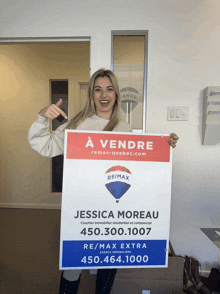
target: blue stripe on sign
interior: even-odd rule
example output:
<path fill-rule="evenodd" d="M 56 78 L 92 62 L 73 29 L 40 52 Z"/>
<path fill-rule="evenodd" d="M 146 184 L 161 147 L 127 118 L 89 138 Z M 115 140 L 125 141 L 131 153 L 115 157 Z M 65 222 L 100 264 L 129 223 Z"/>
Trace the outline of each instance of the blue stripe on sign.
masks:
<path fill-rule="evenodd" d="M 166 256 L 167 252 L 166 250 L 167 240 L 137 240 L 133 241 L 129 240 L 121 240 L 113 241 L 115 240 L 104 241 L 101 240 L 97 241 L 63 241 L 62 267 L 110 267 L 114 266 L 118 267 L 145 266 L 143 267 L 152 266 L 165 266 L 166 262 Z"/>

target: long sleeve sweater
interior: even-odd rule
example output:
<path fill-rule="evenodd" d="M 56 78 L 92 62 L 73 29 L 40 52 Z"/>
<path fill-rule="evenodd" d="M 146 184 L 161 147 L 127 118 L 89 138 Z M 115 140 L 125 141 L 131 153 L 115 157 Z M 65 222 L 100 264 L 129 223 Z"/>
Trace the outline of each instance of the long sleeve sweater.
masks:
<path fill-rule="evenodd" d="M 48 119 L 43 117 L 38 114 L 38 118 L 31 126 L 28 135 L 28 140 L 30 145 L 32 149 L 41 155 L 47 157 L 54 157 L 63 154 L 64 150 L 64 140 L 65 130 L 68 124 L 68 122 L 64 124 L 59 127 L 54 131 L 50 131 L 49 127 L 49 123 Z M 109 120 L 103 119 L 95 115 L 91 116 L 93 117 L 89 117 L 76 128 L 77 130 L 96 131 L 102 131 L 109 121 Z M 129 124 L 121 121 L 119 123 L 113 131 L 116 132 L 131 132 L 132 130 Z"/>

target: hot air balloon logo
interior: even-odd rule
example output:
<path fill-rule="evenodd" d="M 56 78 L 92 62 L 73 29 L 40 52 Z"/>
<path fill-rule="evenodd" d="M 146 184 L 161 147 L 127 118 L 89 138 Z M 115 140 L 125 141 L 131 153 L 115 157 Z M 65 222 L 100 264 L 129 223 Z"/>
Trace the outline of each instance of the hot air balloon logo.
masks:
<path fill-rule="evenodd" d="M 109 168 L 106 172 L 106 183 L 105 185 L 108 190 L 113 196 L 117 201 L 126 193 L 131 186 L 131 173 L 126 167 L 120 166 L 116 166 Z"/>

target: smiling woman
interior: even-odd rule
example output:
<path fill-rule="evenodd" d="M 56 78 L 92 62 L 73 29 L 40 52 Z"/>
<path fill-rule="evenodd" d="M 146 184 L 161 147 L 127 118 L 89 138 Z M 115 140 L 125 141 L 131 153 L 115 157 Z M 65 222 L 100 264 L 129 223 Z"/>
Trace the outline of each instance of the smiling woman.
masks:
<path fill-rule="evenodd" d="M 99 77 L 101 78 L 97 78 L 95 83 L 94 90 L 94 101 L 96 109 L 96 114 L 100 117 L 104 119 L 110 119 L 113 109 L 115 103 L 116 97 L 115 91 L 110 79 L 107 77 Z"/>
<path fill-rule="evenodd" d="M 80 125 L 83 127 L 82 123 L 86 121 L 87 118 L 94 118 L 94 115 L 99 118 L 103 119 L 104 126 L 103 131 L 119 131 L 123 124 L 123 131 L 128 131 L 129 133 L 132 129 L 128 124 L 121 121 L 120 118 L 120 94 L 117 79 L 114 73 L 110 70 L 100 69 L 94 73 L 90 79 L 88 89 L 88 98 L 85 106 L 82 111 L 77 114 L 70 122 L 67 127 L 69 129 L 76 129 Z M 105 105 L 108 103 L 103 101 L 109 101 L 109 105 Z M 99 102 L 102 101 L 102 104 Z"/>
<path fill-rule="evenodd" d="M 120 120 L 120 95 L 117 80 L 113 72 L 109 70 L 100 69 L 93 74 L 89 82 L 88 93 L 88 98 L 85 106 L 82 111 L 77 114 L 68 124 L 68 122 L 62 125 L 55 131 L 50 131 L 49 128 L 48 118 L 52 120 L 62 115 L 66 119 L 66 114 L 60 107 L 62 103 L 62 98 L 58 102 L 40 110 L 37 121 L 30 128 L 28 137 L 31 148 L 42 156 L 53 157 L 62 154 L 64 149 L 64 139 L 65 129 L 70 129 L 91 131 L 103 131 L 126 132 L 132 131 L 130 125 Z M 78 290 L 81 270 L 67 270 L 61 275 L 60 294 L 69 293 L 76 294 Z M 97 273 L 96 288 L 96 294 L 103 293 L 109 294 L 111 290 L 116 272 L 116 269 L 99 269 Z M 140 142 L 138 146 L 141 148 L 143 147 L 143 142 Z M 116 143 L 117 142 L 112 142 L 113 149 Z M 132 149 L 132 143 L 128 146 Z"/>
<path fill-rule="evenodd" d="M 49 126 L 48 119 L 52 120 L 60 116 L 67 117 L 66 113 L 61 109 L 62 99 L 57 102 L 40 110 L 38 119 L 30 128 L 28 137 L 30 145 L 33 150 L 46 157 L 54 157 L 63 153 L 64 145 L 64 132 L 66 128 L 82 130 L 106 131 L 127 132 L 131 131 L 131 127 L 126 123 L 120 120 L 120 95 L 117 81 L 114 73 L 109 70 L 100 69 L 93 74 L 89 82 L 88 93 L 88 97 L 84 109 L 80 112 L 68 123 L 68 122 L 62 125 L 55 131 L 50 131 Z M 70 271 L 65 271 L 62 273 L 60 285 L 60 294 L 69 293 L 77 293 L 80 280 L 80 270 L 72 270 Z M 110 293 L 116 272 L 116 269 L 101 269 L 97 271 L 96 294 L 103 293 Z"/>

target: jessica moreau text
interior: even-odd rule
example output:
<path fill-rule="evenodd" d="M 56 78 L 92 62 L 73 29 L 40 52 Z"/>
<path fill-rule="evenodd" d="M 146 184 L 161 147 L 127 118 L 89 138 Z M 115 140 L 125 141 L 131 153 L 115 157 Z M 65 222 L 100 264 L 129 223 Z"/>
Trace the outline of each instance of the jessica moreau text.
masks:
<path fill-rule="evenodd" d="M 101 211 L 94 211 L 87 210 L 80 211 L 82 210 L 78 211 L 77 211 L 75 216 L 73 217 L 76 218 L 80 218 L 78 219 L 87 218 L 98 218 L 98 219 L 102 218 L 106 219 L 107 218 L 115 218 L 121 219 L 119 218 L 126 219 L 134 218 L 141 219 L 157 219 L 159 216 L 159 211 L 117 211 L 116 213 L 112 211 L 105 211 L 107 210 Z"/>

